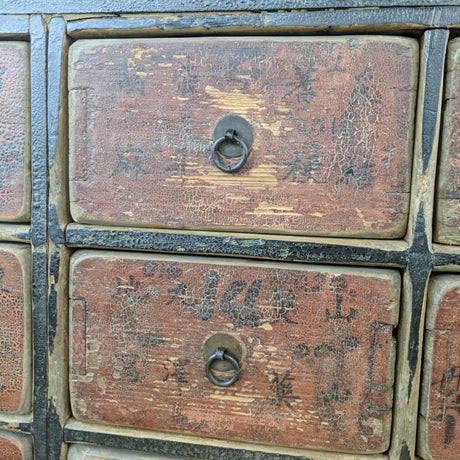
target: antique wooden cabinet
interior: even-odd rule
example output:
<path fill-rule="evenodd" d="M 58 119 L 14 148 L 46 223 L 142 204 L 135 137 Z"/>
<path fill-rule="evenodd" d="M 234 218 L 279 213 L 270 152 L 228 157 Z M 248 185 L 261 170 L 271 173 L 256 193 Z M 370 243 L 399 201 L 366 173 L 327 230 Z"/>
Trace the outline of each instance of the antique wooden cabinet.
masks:
<path fill-rule="evenodd" d="M 460 445 L 460 362 L 459 112 L 458 104 L 460 5 L 458 1 L 331 0 L 204 2 L 134 0 L 128 3 L 47 1 L 33 4 L 20 0 L 0 5 L 0 142 L 1 148 L 0 223 L 0 459 L 315 459 L 457 459 Z"/>

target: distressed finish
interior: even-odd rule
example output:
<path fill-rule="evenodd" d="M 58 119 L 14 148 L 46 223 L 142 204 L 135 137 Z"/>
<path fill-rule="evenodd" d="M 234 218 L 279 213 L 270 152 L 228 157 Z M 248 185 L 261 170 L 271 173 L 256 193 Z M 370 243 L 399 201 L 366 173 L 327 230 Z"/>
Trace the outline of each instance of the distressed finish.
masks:
<path fill-rule="evenodd" d="M 412 141 L 412 129 L 418 46 L 415 40 L 403 38 L 354 36 L 331 38 L 289 38 L 82 40 L 71 46 L 69 61 L 70 147 L 70 196 L 72 217 L 78 222 L 154 226 L 160 227 L 230 229 L 244 231 L 393 238 L 404 235 L 406 228 Z M 227 114 L 237 114 L 247 119 L 253 128 L 255 137 L 247 164 L 237 173 L 230 174 L 219 171 L 210 159 L 211 135 L 215 121 Z"/>
<path fill-rule="evenodd" d="M 28 248 L 19 246 L 1 245 L 0 250 L 0 381 L 0 412 L 17 413 L 23 413 L 30 410 L 31 347 L 30 326 L 30 254 Z"/>
<path fill-rule="evenodd" d="M 29 113 L 30 107 L 29 84 L 29 45 L 24 42 L 2 42 L 0 44 L 0 111 L 2 115 L 0 126 L 0 220 L 7 221 L 30 221 L 30 168 Z"/>
<path fill-rule="evenodd" d="M 435 459 L 452 460 L 457 459 L 460 446 L 460 275 L 444 275 L 435 277 L 430 281 L 428 304 L 425 343 L 424 366 L 424 373 L 421 400 L 419 426 L 419 455 L 428 460 Z"/>
<path fill-rule="evenodd" d="M 460 92 L 460 39 L 451 40 L 448 51 L 445 98 L 445 104 L 443 124 L 442 143 L 439 168 L 437 206 L 437 217 L 435 227 L 435 240 L 442 243 L 453 244 L 460 244 L 460 101 L 457 96 Z"/>
<path fill-rule="evenodd" d="M 133 255 L 104 252 L 79 251 L 72 259 L 70 281 L 71 335 L 71 398 L 73 413 L 78 419 L 108 423 L 299 447 L 319 447 L 323 449 L 365 452 L 383 452 L 388 448 L 393 394 L 394 343 L 392 333 L 398 315 L 400 278 L 396 271 L 388 270 L 315 267 L 206 258 Z M 232 334 L 243 346 L 242 375 L 231 388 L 221 389 L 209 383 L 204 374 L 203 344 L 208 337 L 217 332 Z"/>
<path fill-rule="evenodd" d="M 180 460 L 185 457 L 166 457 L 162 455 L 148 454 L 144 454 L 140 452 L 134 452 L 118 449 L 104 448 L 93 446 L 74 444 L 69 449 L 68 460 Z"/>
<path fill-rule="evenodd" d="M 2 431 L 0 434 L 0 460 L 31 460 L 33 457 L 31 441 L 30 439 L 22 435 L 17 435 L 10 432 Z"/>

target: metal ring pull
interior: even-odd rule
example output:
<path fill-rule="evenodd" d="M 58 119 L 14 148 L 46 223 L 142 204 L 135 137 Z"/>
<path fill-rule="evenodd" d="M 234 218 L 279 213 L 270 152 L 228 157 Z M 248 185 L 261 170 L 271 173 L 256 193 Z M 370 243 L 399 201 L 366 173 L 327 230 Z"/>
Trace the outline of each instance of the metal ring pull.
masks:
<path fill-rule="evenodd" d="M 206 363 L 205 370 L 206 375 L 212 384 L 222 387 L 226 387 L 230 386 L 238 380 L 240 373 L 240 368 L 238 362 L 231 355 L 227 354 L 224 348 L 218 348 L 216 352 L 208 358 Z M 212 373 L 211 368 L 212 363 L 216 360 L 225 360 L 231 363 L 233 368 L 233 375 L 231 379 L 225 381 L 217 380 Z"/>
<path fill-rule="evenodd" d="M 220 169 L 225 172 L 235 172 L 242 168 L 246 162 L 248 157 L 248 148 L 244 141 L 238 137 L 236 131 L 233 129 L 229 129 L 224 135 L 215 141 L 212 147 L 212 151 L 211 156 L 216 166 Z M 219 152 L 219 148 L 223 145 L 229 143 L 235 143 L 239 145 L 241 149 L 241 158 L 237 164 L 227 166 L 221 163 L 219 157 L 220 155 L 224 156 Z"/>

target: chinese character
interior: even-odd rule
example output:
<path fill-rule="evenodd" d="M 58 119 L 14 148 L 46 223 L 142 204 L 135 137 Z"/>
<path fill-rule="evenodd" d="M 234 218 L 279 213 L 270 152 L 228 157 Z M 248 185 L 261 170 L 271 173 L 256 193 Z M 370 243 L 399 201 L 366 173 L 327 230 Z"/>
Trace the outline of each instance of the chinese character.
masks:
<path fill-rule="evenodd" d="M 279 375 L 274 371 L 274 377 L 270 385 L 270 389 L 274 395 L 273 402 L 279 409 L 281 406 L 283 402 L 287 407 L 291 408 L 291 402 L 300 399 L 298 396 L 292 396 L 292 385 L 291 381 L 295 380 L 290 375 L 290 371 L 286 371 L 284 376 L 280 381 Z"/>

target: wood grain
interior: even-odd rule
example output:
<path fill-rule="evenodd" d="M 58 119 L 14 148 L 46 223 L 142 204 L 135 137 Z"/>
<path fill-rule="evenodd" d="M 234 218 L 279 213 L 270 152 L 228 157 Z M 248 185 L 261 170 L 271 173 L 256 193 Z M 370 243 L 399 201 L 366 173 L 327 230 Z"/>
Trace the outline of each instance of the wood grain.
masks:
<path fill-rule="evenodd" d="M 429 294 L 425 342 L 424 371 L 420 408 L 419 455 L 426 459 L 457 459 L 460 446 L 460 296 L 460 275 L 440 275 L 432 279 L 429 286 Z"/>
<path fill-rule="evenodd" d="M 110 252 L 79 251 L 72 258 L 70 279 L 71 335 L 71 398 L 73 414 L 81 420 L 196 434 L 213 437 L 299 447 L 318 447 L 323 449 L 358 452 L 383 452 L 388 448 L 391 418 L 395 345 L 392 334 L 398 316 L 400 279 L 397 271 L 251 262 L 213 258 L 156 256 Z M 232 387 L 222 389 L 210 383 L 204 373 L 203 345 L 207 338 L 218 332 L 233 335 L 243 346 L 242 375 Z"/>
<path fill-rule="evenodd" d="M 29 84 L 29 45 L 24 42 L 4 42 L 0 43 L 0 110 L 2 117 L 0 124 L 0 220 L 7 221 L 30 221 L 30 150 L 29 115 L 30 107 Z"/>
<path fill-rule="evenodd" d="M 437 191 L 437 217 L 435 223 L 435 241 L 450 244 L 460 244 L 460 101 L 457 96 L 460 92 L 460 39 L 451 40 L 448 51 L 445 98 L 444 102 L 443 127 Z"/>
<path fill-rule="evenodd" d="M 30 259 L 29 250 L 23 246 L 1 245 L 0 250 L 0 382 L 0 412 L 17 413 L 25 413 L 30 410 L 31 390 L 31 334 L 30 317 L 31 313 L 30 298 Z"/>
<path fill-rule="evenodd" d="M 406 228 L 412 144 L 413 117 L 419 47 L 414 39 L 356 36 L 319 38 L 221 38 L 106 40 L 80 40 L 70 47 L 69 61 L 70 153 L 70 195 L 72 216 L 76 222 L 198 229 L 211 229 L 318 235 L 396 238 L 404 235 Z M 230 174 L 219 171 L 210 158 L 212 130 L 217 120 L 228 113 L 245 117 L 253 127 L 255 139 L 247 163 L 239 172 Z"/>

